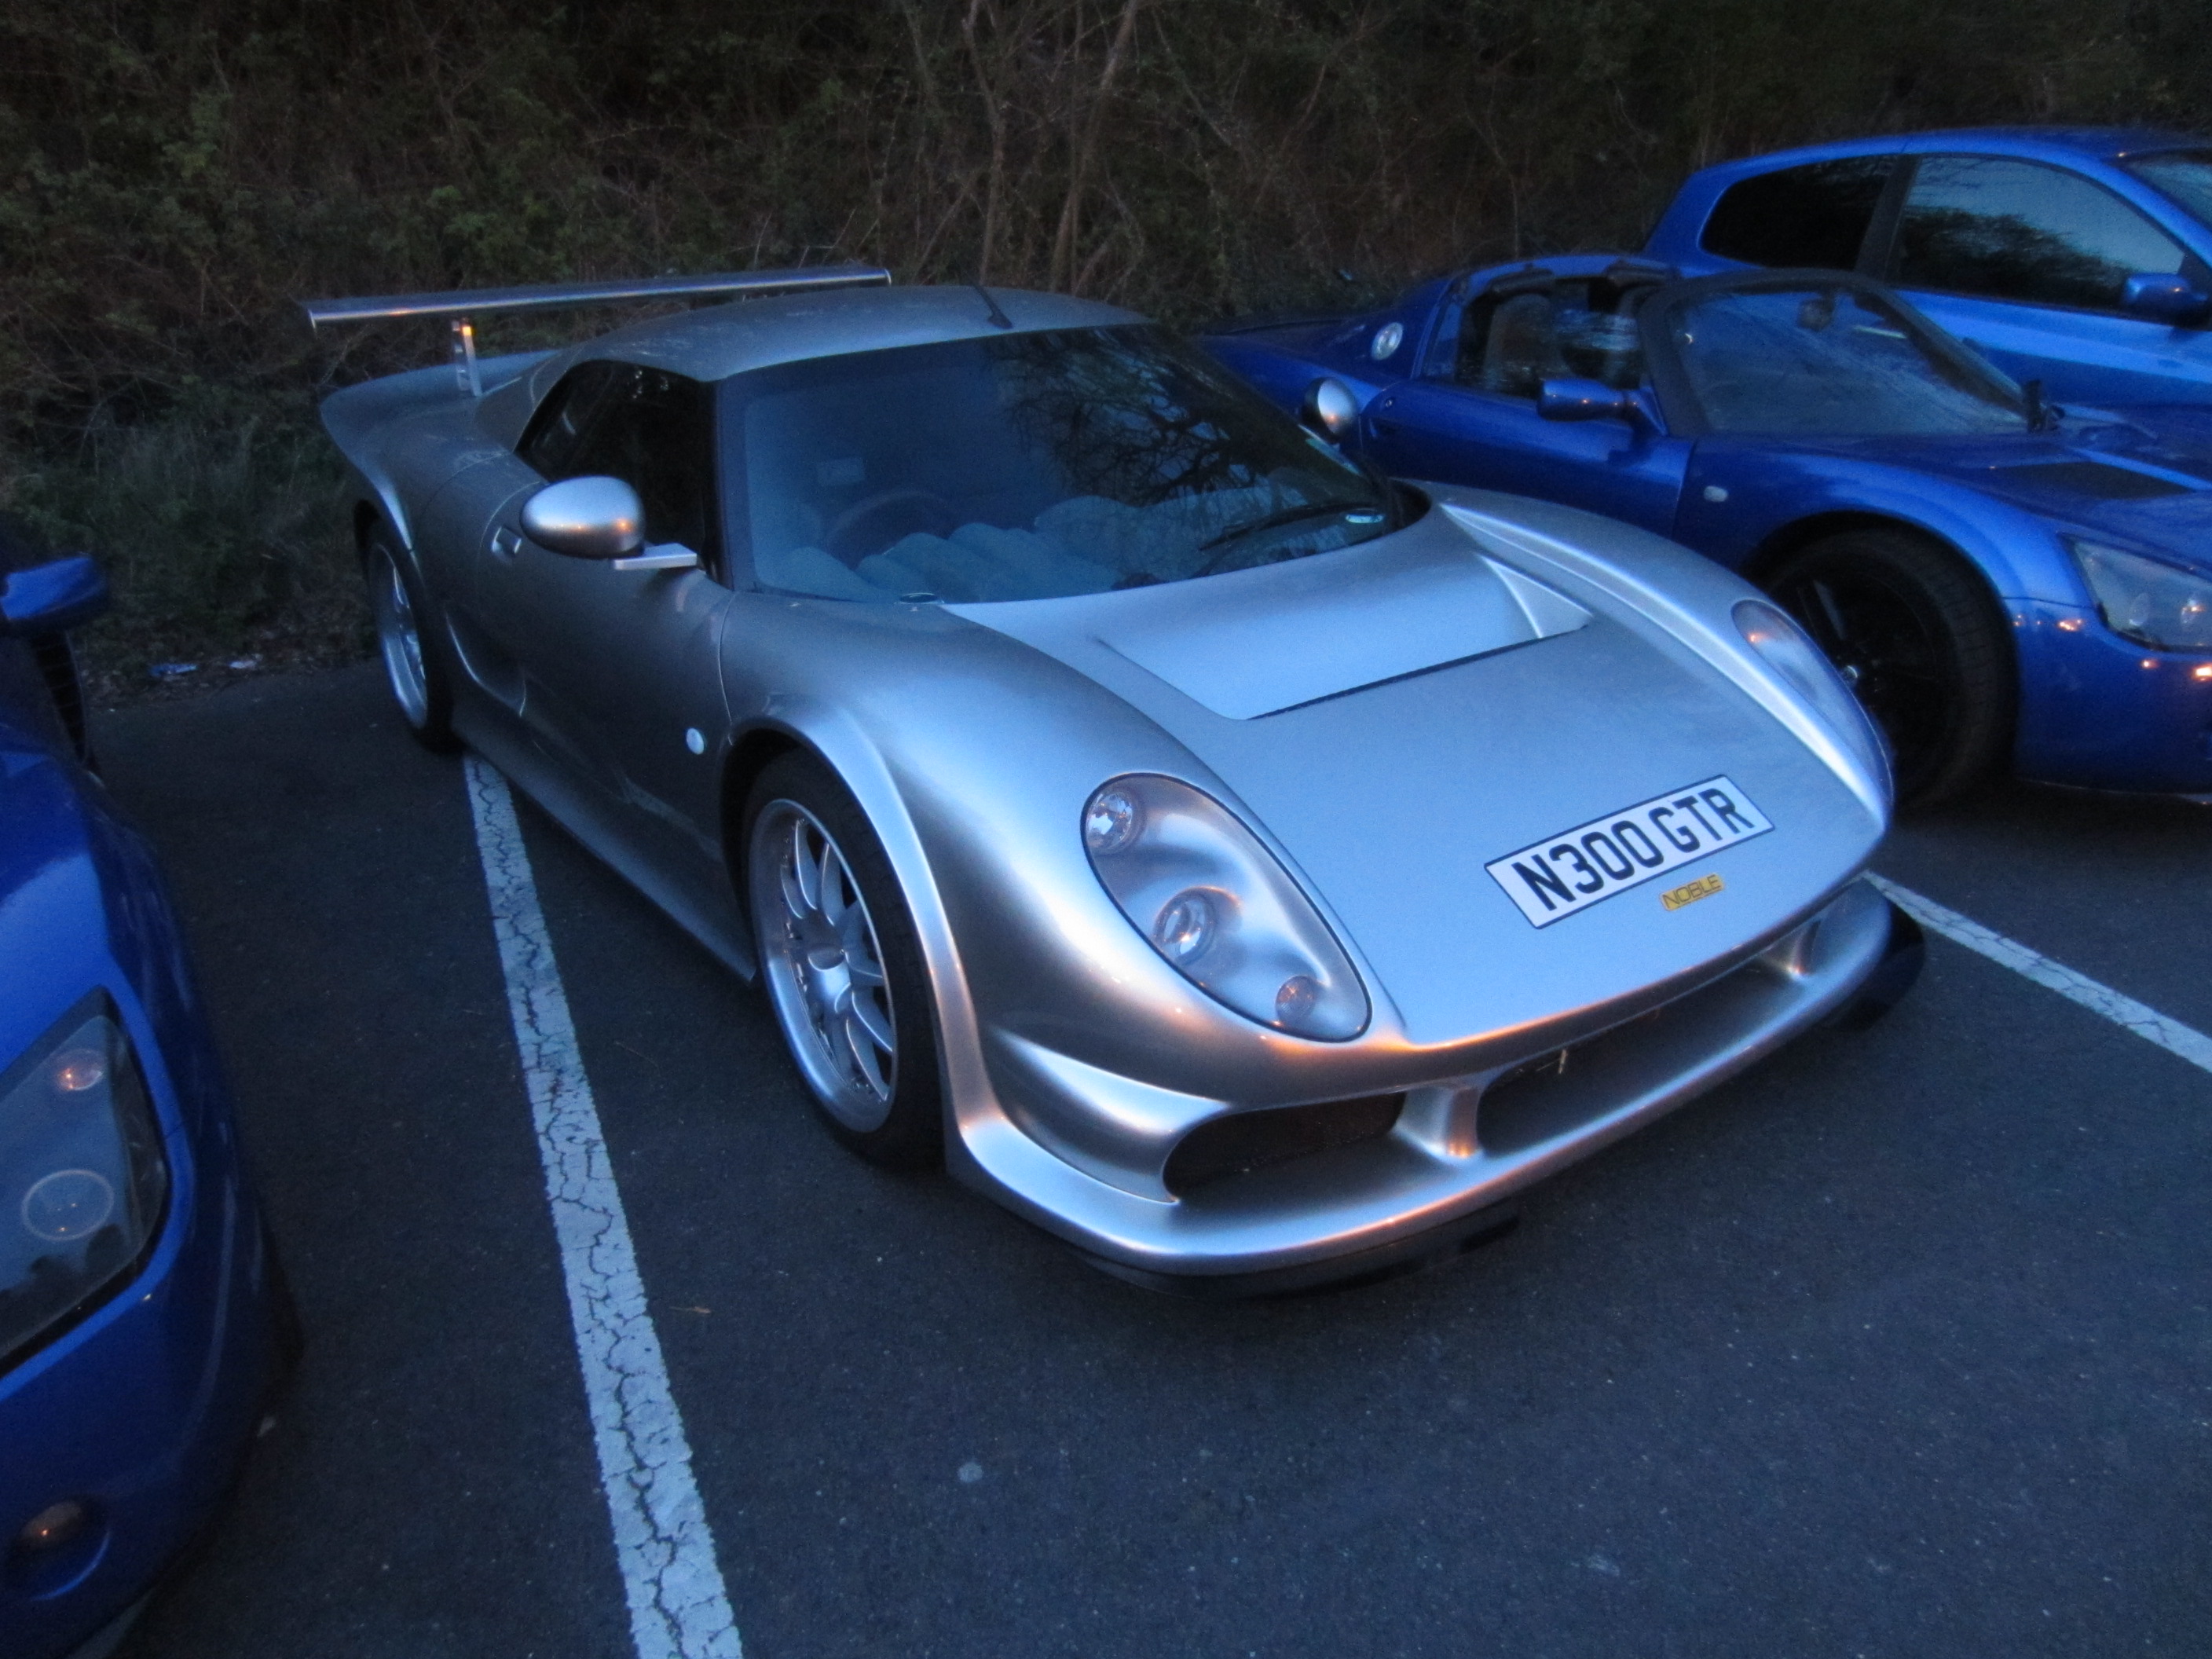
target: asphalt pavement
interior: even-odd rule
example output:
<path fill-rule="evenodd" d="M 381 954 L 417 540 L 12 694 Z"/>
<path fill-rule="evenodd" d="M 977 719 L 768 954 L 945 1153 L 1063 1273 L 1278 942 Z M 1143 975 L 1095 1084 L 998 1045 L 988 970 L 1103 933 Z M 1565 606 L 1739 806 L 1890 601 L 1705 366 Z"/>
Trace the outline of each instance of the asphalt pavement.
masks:
<path fill-rule="evenodd" d="M 856 1162 L 817 1127 L 759 1000 L 525 802 L 524 833 L 737 1625 L 750 1659 L 1175 1656 L 2206 1655 L 2212 1644 L 2212 1075 L 1941 939 L 1915 995 L 1869 1032 L 1823 1032 L 1531 1194 L 1518 1231 L 1440 1270 L 1356 1291 L 1241 1305 L 1181 1302 L 1123 1285 L 944 1176 L 893 1176 Z M 189 922 L 244 1126 L 307 1322 L 307 1358 L 221 1525 L 142 1622 L 131 1659 L 627 1659 L 635 1650 L 461 772 L 408 741 L 368 666 L 108 714 L 99 735 L 114 792 L 160 847 Z M 2212 809 L 2011 787 L 1900 830 L 1877 866 L 1898 881 L 2184 1021 L 2212 1030 Z"/>

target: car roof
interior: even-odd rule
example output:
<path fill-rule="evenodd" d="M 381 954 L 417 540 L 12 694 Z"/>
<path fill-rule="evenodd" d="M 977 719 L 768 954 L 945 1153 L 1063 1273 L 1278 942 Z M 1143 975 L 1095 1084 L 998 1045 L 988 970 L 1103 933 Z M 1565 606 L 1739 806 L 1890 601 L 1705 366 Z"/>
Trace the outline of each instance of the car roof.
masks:
<path fill-rule="evenodd" d="M 1925 154 L 1961 148 L 2049 160 L 2072 159 L 2112 161 L 2142 154 L 2212 147 L 2212 140 L 2171 130 L 2153 128 L 2041 125 L 2020 125 L 1952 129 L 1856 137 L 1770 152 L 1724 163 L 1705 170 L 1700 177 L 1744 176 L 1825 159 L 1886 154 Z"/>
<path fill-rule="evenodd" d="M 702 308 L 629 325 L 589 341 L 562 356 L 561 368 L 578 360 L 607 359 L 659 368 L 708 382 L 772 365 L 899 347 L 1025 332 L 1145 322 L 1138 313 L 1070 296 L 991 287 L 986 293 L 968 285 L 853 288 L 767 297 Z"/>

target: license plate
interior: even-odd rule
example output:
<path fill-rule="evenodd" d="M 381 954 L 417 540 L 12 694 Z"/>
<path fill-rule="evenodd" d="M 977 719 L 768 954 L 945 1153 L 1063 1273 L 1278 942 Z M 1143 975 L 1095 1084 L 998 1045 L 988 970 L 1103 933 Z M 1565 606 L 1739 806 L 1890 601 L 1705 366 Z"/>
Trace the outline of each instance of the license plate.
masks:
<path fill-rule="evenodd" d="M 1485 867 L 1533 925 L 1542 927 L 1683 866 L 1770 830 L 1774 826 L 1728 777 L 1719 776 L 1614 812 L 1547 838 L 1487 864 Z"/>

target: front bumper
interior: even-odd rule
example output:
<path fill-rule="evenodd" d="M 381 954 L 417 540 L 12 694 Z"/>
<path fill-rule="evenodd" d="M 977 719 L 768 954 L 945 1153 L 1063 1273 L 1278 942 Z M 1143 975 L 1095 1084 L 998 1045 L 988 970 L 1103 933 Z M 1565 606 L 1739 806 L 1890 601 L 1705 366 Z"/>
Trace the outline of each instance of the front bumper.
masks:
<path fill-rule="evenodd" d="M 1559 1049 L 1535 1032 L 1512 1062 L 1478 1074 L 1436 1079 L 1410 1090 L 1387 1133 L 1209 1182 L 1184 1196 L 1146 1197 L 1083 1172 L 999 1114 L 964 1114 L 953 1149 L 954 1170 L 1110 1268 L 1141 1280 L 1183 1277 L 1237 1279 L 1259 1290 L 1364 1272 L 1483 1227 L 1504 1200 L 1722 1081 L 1866 994 L 1892 1002 L 1910 980 L 1917 934 L 1869 884 L 1859 880 L 1760 954 L 1655 1009 Z"/>
<path fill-rule="evenodd" d="M 95 1652 L 206 1524 L 228 1490 L 262 1409 L 275 1356 L 270 1261 L 256 1204 L 227 1157 L 189 1162 L 183 1135 L 172 1135 L 173 1200 L 162 1233 L 143 1269 L 94 1312 L 0 1377 L 0 1653 L 19 1659 Z M 83 1503 L 92 1521 L 66 1547 L 34 1554 L 10 1547 L 25 1522 L 54 1504 Z"/>
<path fill-rule="evenodd" d="M 2021 670 L 2014 764 L 2019 775 L 2039 781 L 2100 789 L 2190 794 L 2212 793 L 2212 654 L 2164 651 L 2125 640 L 2112 632 L 2094 611 L 2045 602 L 2014 601 L 2014 640 Z"/>

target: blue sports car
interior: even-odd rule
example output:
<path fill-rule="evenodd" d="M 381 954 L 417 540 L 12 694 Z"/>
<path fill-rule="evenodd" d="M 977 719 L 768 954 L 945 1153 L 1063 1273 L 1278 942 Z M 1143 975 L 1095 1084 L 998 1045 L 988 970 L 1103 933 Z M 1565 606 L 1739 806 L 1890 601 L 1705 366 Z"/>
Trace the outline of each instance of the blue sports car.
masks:
<path fill-rule="evenodd" d="M 1224 327 L 1206 342 L 1218 356 L 1365 461 L 1394 476 L 1514 491 L 1604 512 L 1684 543 L 1768 588 L 1823 648 L 1890 738 L 1900 799 L 1926 804 L 1960 792 L 2007 760 L 2021 775 L 2057 783 L 2185 793 L 2212 793 L 2212 408 L 2070 410 L 2012 382 L 1879 283 L 1843 273 L 1784 270 L 1688 279 L 1645 259 L 1591 255 L 1480 270 L 1420 286 L 1393 307 L 1361 316 Z"/>
<path fill-rule="evenodd" d="M 117 817 L 87 763 L 83 710 L 64 630 L 98 611 L 106 593 L 90 559 L 41 560 L 0 526 L 0 1654 L 9 1659 L 92 1658 L 118 1640 L 158 1576 L 213 1515 L 249 1442 L 292 1329 L 258 1206 L 242 1176 L 229 1110 L 173 914 L 147 845 Z"/>
<path fill-rule="evenodd" d="M 2051 398 L 2102 404 L 2212 401 L 2212 143 L 2175 132 L 2101 128 L 2017 128 L 1941 131 L 1837 142 L 1707 167 L 1685 182 L 1644 250 L 1690 276 L 1746 267 L 1832 267 L 1888 281 L 1926 314 L 2022 381 L 2040 378 Z"/>

